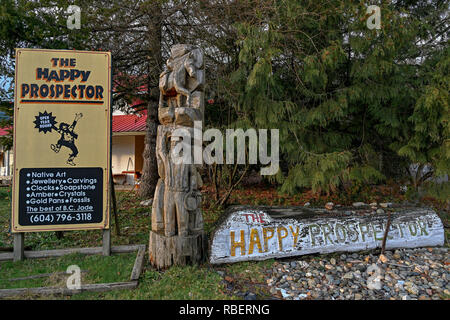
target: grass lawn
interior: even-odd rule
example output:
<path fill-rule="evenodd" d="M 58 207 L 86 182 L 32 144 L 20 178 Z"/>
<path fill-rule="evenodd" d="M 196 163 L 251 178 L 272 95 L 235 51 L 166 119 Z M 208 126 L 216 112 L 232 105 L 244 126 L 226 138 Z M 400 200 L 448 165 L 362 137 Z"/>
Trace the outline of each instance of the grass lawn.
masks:
<path fill-rule="evenodd" d="M 263 271 L 274 261 L 250 262 L 233 265 L 213 267 L 206 263 L 200 266 L 174 267 L 164 271 L 158 271 L 150 266 L 147 255 L 138 288 L 134 290 L 119 290 L 102 293 L 85 292 L 64 298 L 73 299 L 157 299 L 169 300 L 182 299 L 238 299 L 234 292 L 227 289 L 224 281 L 217 271 L 223 271 L 229 279 L 233 279 L 233 289 L 241 291 L 251 290 L 267 297 L 268 292 L 260 288 L 263 278 Z M 89 270 L 82 273 L 82 284 L 128 281 L 137 253 L 129 254 L 117 254 L 107 257 L 97 255 L 89 256 L 78 254 L 73 254 L 51 259 L 30 259 L 14 263 L 10 261 L 0 262 L 0 289 L 65 285 L 68 275 L 62 275 L 69 265 L 76 264 L 83 270 Z M 119 214 L 120 236 L 116 236 L 113 216 L 112 219 L 112 245 L 139 244 L 148 244 L 151 216 L 151 207 L 143 207 L 139 205 L 142 200 L 134 192 L 118 191 L 117 196 Z M 55 232 L 25 233 L 25 245 L 27 250 L 40 250 L 64 248 L 102 246 L 102 231 L 65 231 L 62 239 L 58 239 Z M 13 238 L 9 231 L 10 217 L 10 196 L 8 188 L 0 188 L 0 248 L 12 248 Z M 222 211 L 218 210 L 206 210 L 205 229 L 210 230 Z M 34 279 L 11 281 L 7 279 L 26 277 L 34 275 L 54 273 L 50 276 Z M 56 296 L 47 298 L 61 299 Z"/>
<path fill-rule="evenodd" d="M 264 277 L 266 270 L 272 267 L 274 260 L 255 262 L 245 262 L 213 266 L 206 263 L 200 266 L 172 267 L 162 272 L 150 267 L 147 255 L 138 288 L 134 290 L 119 290 L 102 293 L 83 293 L 63 298 L 72 299 L 153 299 L 157 300 L 192 299 L 243 299 L 237 293 L 253 292 L 261 299 L 270 296 Z M 0 263 L 0 289 L 11 288 L 65 285 L 68 275 L 62 275 L 69 265 L 77 265 L 88 272 L 82 273 L 82 284 L 94 283 L 128 281 L 135 259 L 136 253 L 118 254 L 109 257 L 75 254 L 44 260 L 30 259 L 15 263 L 9 261 Z M 306 201 L 316 206 L 323 206 L 327 201 L 332 201 L 336 204 L 350 205 L 352 201 L 377 202 L 385 201 L 400 202 L 406 199 L 397 191 L 398 187 L 389 185 L 362 189 L 343 195 L 318 196 L 310 192 L 306 192 L 291 196 L 280 194 L 273 188 L 263 187 L 240 188 L 235 191 L 230 199 L 230 204 L 269 205 L 303 205 Z M 141 200 L 134 191 L 118 191 L 117 196 L 119 214 L 120 236 L 115 233 L 114 217 L 111 217 L 112 227 L 112 245 L 139 244 L 148 244 L 148 239 L 151 220 L 151 207 L 139 206 Z M 26 250 L 39 250 L 65 248 L 102 246 L 102 231 L 73 231 L 65 232 L 62 239 L 58 239 L 55 232 L 27 233 L 25 237 Z M 9 231 L 10 217 L 10 196 L 8 188 L 2 187 L 0 191 L 0 249 L 12 248 L 12 236 Z M 211 232 L 217 219 L 221 216 L 223 210 L 210 208 L 213 201 L 213 191 L 204 187 L 203 210 L 206 232 Z M 428 205 L 434 207 L 448 226 L 450 214 L 436 202 L 429 199 Z M 48 273 L 52 276 L 16 281 L 10 281 L 9 279 Z M 62 299 L 61 295 L 47 298 Z M 448 228 L 446 234 L 448 239 Z"/>
<path fill-rule="evenodd" d="M 17 262 L 7 261 L 0 263 L 0 289 L 21 288 L 52 286 L 65 287 L 67 278 L 70 275 L 64 274 L 69 266 L 75 264 L 79 266 L 82 271 L 82 283 L 87 284 L 128 281 L 133 267 L 134 259 L 137 253 L 129 253 L 125 254 L 119 254 L 108 257 L 97 255 L 93 255 L 71 254 L 56 258 L 38 259 L 30 259 Z M 51 275 L 37 278 L 18 280 L 21 278 L 29 276 L 44 275 L 51 274 Z M 15 279 L 13 282 L 9 279 Z"/>

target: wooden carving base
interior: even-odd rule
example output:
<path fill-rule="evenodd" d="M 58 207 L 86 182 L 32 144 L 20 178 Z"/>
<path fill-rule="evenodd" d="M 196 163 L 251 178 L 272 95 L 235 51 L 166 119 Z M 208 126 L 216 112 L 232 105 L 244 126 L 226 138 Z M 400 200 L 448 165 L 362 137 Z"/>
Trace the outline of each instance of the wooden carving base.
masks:
<path fill-rule="evenodd" d="M 206 258 L 208 245 L 207 241 L 207 237 L 203 232 L 185 237 L 177 236 L 166 237 L 165 235 L 152 231 L 150 232 L 149 249 L 149 255 L 151 264 L 155 267 L 159 269 L 167 268 L 173 265 L 179 265 L 198 264 L 204 262 Z"/>

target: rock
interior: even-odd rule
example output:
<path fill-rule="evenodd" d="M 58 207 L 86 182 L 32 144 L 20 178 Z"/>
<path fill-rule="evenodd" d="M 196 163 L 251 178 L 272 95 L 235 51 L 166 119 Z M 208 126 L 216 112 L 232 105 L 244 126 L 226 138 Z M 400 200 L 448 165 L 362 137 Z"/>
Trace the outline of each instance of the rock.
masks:
<path fill-rule="evenodd" d="M 222 277 L 224 277 L 225 273 L 225 272 L 218 270 L 219 271 L 215 271 Z"/>
<path fill-rule="evenodd" d="M 384 210 L 380 208 L 376 210 L 376 213 L 379 214 L 384 214 Z"/>
<path fill-rule="evenodd" d="M 419 293 L 419 289 L 418 288 L 414 283 L 410 282 L 405 282 L 405 288 L 409 293 L 413 295 L 417 295 Z"/>
<path fill-rule="evenodd" d="M 432 271 L 430 274 L 431 277 L 435 278 L 439 276 L 439 273 L 436 271 Z"/>
<path fill-rule="evenodd" d="M 327 204 L 326 202 L 325 208 L 328 210 L 332 210 L 334 206 L 334 203 L 332 202 L 328 202 Z"/>
<path fill-rule="evenodd" d="M 309 264 L 305 261 L 298 261 L 297 263 L 300 268 L 305 269 L 309 267 Z"/>
<path fill-rule="evenodd" d="M 414 268 L 414 272 L 418 274 L 419 275 L 422 273 L 424 273 L 424 269 L 420 266 L 417 266 L 417 264 Z"/>
<path fill-rule="evenodd" d="M 381 290 L 382 288 L 381 278 L 378 276 L 376 277 L 374 277 L 374 278 L 367 281 L 367 288 L 371 290 Z"/>
<path fill-rule="evenodd" d="M 393 254 L 392 251 L 386 250 L 384 253 L 389 259 L 392 255 Z"/>
<path fill-rule="evenodd" d="M 380 254 L 379 258 L 379 262 L 380 260 L 382 263 L 386 263 L 390 260 L 383 254 Z"/>
<path fill-rule="evenodd" d="M 244 299 L 245 300 L 257 300 L 257 298 L 256 294 L 249 292 L 245 294 Z"/>
<path fill-rule="evenodd" d="M 363 202 L 354 202 L 352 205 L 352 206 L 357 207 L 365 206 L 366 204 Z"/>
<path fill-rule="evenodd" d="M 290 297 L 290 296 L 285 289 L 281 288 L 280 287 L 280 291 L 283 298 L 287 298 Z"/>
<path fill-rule="evenodd" d="M 376 207 L 378 205 L 377 202 L 373 202 L 369 204 L 371 207 Z"/>
<path fill-rule="evenodd" d="M 316 284 L 316 283 L 314 279 L 308 279 L 308 285 L 310 288 L 314 288 Z"/>
<path fill-rule="evenodd" d="M 357 266 L 356 264 L 356 269 L 361 272 L 367 271 L 366 270 L 366 265 L 362 264 L 358 264 Z"/>
<path fill-rule="evenodd" d="M 419 248 L 415 249 L 401 249 L 385 252 L 384 257 L 378 256 L 373 253 L 347 253 L 339 255 L 339 259 L 334 256 L 317 258 L 305 256 L 302 261 L 297 260 L 294 268 L 291 261 L 275 262 L 268 271 L 266 281 L 271 294 L 281 299 L 292 300 L 314 299 L 337 300 L 381 300 L 398 300 L 402 299 L 411 300 L 439 300 L 450 295 L 450 286 L 447 281 L 450 274 L 447 270 L 448 266 L 448 248 L 439 249 L 435 248 L 431 251 L 426 248 Z M 223 280 L 232 292 L 234 284 Z M 285 290 L 283 296 L 282 292 L 277 292 L 274 288 Z M 241 291 L 241 299 L 246 299 L 246 295 Z M 387 264 L 391 260 L 396 263 Z M 370 261 L 368 263 L 362 262 L 364 260 Z M 302 268 L 303 264 L 307 269 Z"/>
<path fill-rule="evenodd" d="M 351 280 L 355 277 L 354 276 L 352 272 L 347 272 L 347 273 L 343 275 L 343 279 L 346 279 Z"/>
<path fill-rule="evenodd" d="M 389 203 L 380 203 L 380 206 L 384 208 L 392 207 L 392 203 L 388 202 Z"/>
<path fill-rule="evenodd" d="M 140 202 L 140 205 L 143 206 L 151 206 L 153 202 L 153 201 L 152 197 L 151 199 L 144 200 Z"/>
<path fill-rule="evenodd" d="M 371 275 L 367 280 L 367 288 L 371 290 L 381 290 L 382 286 L 382 281 L 381 281 L 383 277 L 381 268 L 376 265 L 377 264 L 371 264 L 367 269 L 367 274 Z"/>
<path fill-rule="evenodd" d="M 360 280 L 362 278 L 361 273 L 361 271 L 357 270 L 353 272 L 353 274 L 354 278 Z"/>
<path fill-rule="evenodd" d="M 310 202 L 306 202 L 304 205 L 305 207 L 310 206 Z"/>

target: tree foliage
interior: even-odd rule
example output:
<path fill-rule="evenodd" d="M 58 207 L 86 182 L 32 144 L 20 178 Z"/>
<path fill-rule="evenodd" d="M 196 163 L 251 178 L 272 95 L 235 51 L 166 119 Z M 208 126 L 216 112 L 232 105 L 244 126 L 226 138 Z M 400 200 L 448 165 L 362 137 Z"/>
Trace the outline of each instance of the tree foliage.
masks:
<path fill-rule="evenodd" d="M 3 0 L 0 4 L 0 75 L 11 77 L 14 69 L 14 47 L 23 47 L 102 50 L 112 51 L 116 98 L 129 102 L 138 97 L 143 101 L 139 107 L 148 109 L 150 117 L 148 146 L 153 145 L 157 121 L 158 79 L 172 44 L 189 42 L 205 50 L 207 82 L 205 89 L 207 100 L 204 127 L 229 128 L 277 128 L 280 132 L 281 170 L 275 178 L 282 186 L 282 191 L 293 192 L 304 187 L 325 191 L 347 188 L 350 183 L 373 183 L 402 176 L 413 163 L 433 168 L 431 173 L 415 175 L 413 181 L 416 186 L 432 176 L 448 174 L 450 153 L 449 130 L 449 72 L 450 58 L 448 42 L 448 0 L 399 0 L 374 2 L 381 7 L 381 29 L 369 29 L 366 24 L 372 13 L 367 13 L 368 2 L 344 0 L 268 0 L 216 1 L 182 0 L 72 1 L 82 8 L 82 30 L 70 30 L 66 27 L 65 0 L 26 1 L 22 0 Z M 0 100 L 5 100 L 6 94 L 0 85 Z"/>
<path fill-rule="evenodd" d="M 406 168 L 412 163 L 428 164 L 435 168 L 437 174 L 448 174 L 449 157 L 448 96 L 449 89 L 448 66 L 448 3 L 444 1 L 427 2 L 425 6 L 422 1 L 395 1 L 381 4 L 381 29 L 370 30 L 366 24 L 368 17 L 365 4 L 351 1 L 286 1 L 275 1 L 259 13 L 257 21 L 238 24 L 240 50 L 239 67 L 230 78 L 230 86 L 233 91 L 230 102 L 246 121 L 259 128 L 279 128 L 282 157 L 288 168 L 277 177 L 284 191 L 294 192 L 298 187 L 311 187 L 316 190 L 333 190 L 350 182 L 379 182 Z"/>
<path fill-rule="evenodd" d="M 59 0 L 43 0 L 39 1 L 21 0 L 1 0 L 0 6 L 0 109 L 6 117 L 0 119 L 0 126 L 3 128 L 12 128 L 13 104 L 15 57 L 15 48 L 22 48 L 72 49 L 85 49 L 90 48 L 90 36 L 88 32 L 79 32 L 75 29 L 71 31 L 67 26 L 67 20 L 68 14 L 66 10 L 69 4 L 65 1 Z M 7 148 L 12 148 L 12 129 L 9 135 L 1 137 L 0 143 Z"/>

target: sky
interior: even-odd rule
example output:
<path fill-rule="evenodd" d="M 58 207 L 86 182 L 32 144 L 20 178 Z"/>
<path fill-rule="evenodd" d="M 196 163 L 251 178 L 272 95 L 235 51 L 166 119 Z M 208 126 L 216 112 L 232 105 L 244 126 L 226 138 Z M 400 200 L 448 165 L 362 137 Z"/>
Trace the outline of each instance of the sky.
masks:
<path fill-rule="evenodd" d="M 5 91 L 9 89 L 11 85 L 12 81 L 12 78 L 4 77 L 5 76 L 0 76 L 0 89 L 5 90 Z M 13 98 L 13 93 L 10 93 L 9 96 L 10 99 L 9 100 L 13 101 L 14 97 Z M 3 114 L 5 113 L 0 111 L 0 118 L 4 118 L 5 114 Z M 4 99 L 4 97 L 0 95 L 0 100 Z"/>
<path fill-rule="evenodd" d="M 0 77 L 0 88 L 6 91 L 7 90 L 10 88 L 12 81 L 12 79 L 7 77 L 1 76 Z M 11 99 L 13 99 L 13 95 L 11 92 Z"/>

